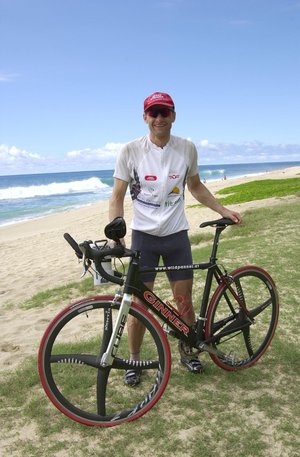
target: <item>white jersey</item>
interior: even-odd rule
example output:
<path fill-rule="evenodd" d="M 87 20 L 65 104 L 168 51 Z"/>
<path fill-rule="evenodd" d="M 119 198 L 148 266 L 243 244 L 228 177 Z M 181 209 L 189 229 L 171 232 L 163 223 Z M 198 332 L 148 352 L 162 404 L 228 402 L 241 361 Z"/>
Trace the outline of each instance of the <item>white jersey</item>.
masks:
<path fill-rule="evenodd" d="M 117 160 L 114 177 L 129 183 L 130 191 L 133 203 L 133 220 L 130 228 L 158 236 L 166 236 L 189 228 L 184 209 L 184 195 L 186 178 L 198 175 L 197 152 L 194 144 L 187 140 L 171 135 L 170 140 L 163 149 L 152 143 L 148 135 L 128 143 L 121 151 Z"/>

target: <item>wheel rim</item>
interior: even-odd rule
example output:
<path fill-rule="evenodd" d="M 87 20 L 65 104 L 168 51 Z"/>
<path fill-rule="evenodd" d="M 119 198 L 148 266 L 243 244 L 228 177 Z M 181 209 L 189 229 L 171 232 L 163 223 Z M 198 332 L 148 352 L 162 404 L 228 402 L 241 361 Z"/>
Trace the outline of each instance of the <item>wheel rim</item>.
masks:
<path fill-rule="evenodd" d="M 124 369 L 130 366 L 128 358 L 128 339 L 126 329 L 121 339 L 116 360 L 111 368 L 99 368 L 99 355 L 107 343 L 102 341 L 103 337 L 103 327 L 112 325 L 115 320 L 119 305 L 115 304 L 111 307 L 111 302 L 88 301 L 68 311 L 61 316 L 46 333 L 41 345 L 39 360 L 40 374 L 43 386 L 50 399 L 58 409 L 72 419 L 90 425 L 117 425 L 122 422 L 136 419 L 153 407 L 162 394 L 167 384 L 170 372 L 170 353 L 168 344 L 165 336 L 159 325 L 148 312 L 146 316 L 135 305 L 131 309 L 131 314 L 143 322 L 147 329 L 141 351 L 141 365 L 143 365 L 143 376 L 141 384 L 135 388 L 124 386 Z M 112 314 L 110 324 L 106 318 L 108 310 Z"/>
<path fill-rule="evenodd" d="M 227 286 L 220 287 L 212 299 L 208 312 L 208 318 L 206 330 L 206 338 L 212 342 L 214 348 L 226 354 L 227 358 L 215 354 L 211 355 L 213 361 L 223 368 L 229 370 L 235 370 L 253 365 L 264 353 L 272 340 L 278 320 L 278 299 L 275 286 L 270 277 L 261 269 L 254 267 L 235 270 L 231 275 L 235 282 Z M 244 302 L 248 311 L 248 316 L 241 310 L 235 296 Z M 237 323 L 244 328 L 231 334 L 225 334 Z M 228 301 L 232 304 L 234 311 L 229 309 Z"/>

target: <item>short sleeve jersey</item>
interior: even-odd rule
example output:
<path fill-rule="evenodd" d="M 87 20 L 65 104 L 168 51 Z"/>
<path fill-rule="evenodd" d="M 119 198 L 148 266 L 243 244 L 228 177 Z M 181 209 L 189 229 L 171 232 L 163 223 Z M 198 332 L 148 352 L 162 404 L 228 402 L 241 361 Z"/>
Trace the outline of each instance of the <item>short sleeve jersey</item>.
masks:
<path fill-rule="evenodd" d="M 133 219 L 130 228 L 158 236 L 166 236 L 189 228 L 184 209 L 184 198 L 185 186 L 187 177 L 198 175 L 197 154 L 196 146 L 190 141 L 171 135 L 169 142 L 164 148 L 160 148 L 151 142 L 148 135 L 137 139 L 124 146 L 117 159 L 114 177 L 129 183 L 130 192 L 133 203 Z"/>

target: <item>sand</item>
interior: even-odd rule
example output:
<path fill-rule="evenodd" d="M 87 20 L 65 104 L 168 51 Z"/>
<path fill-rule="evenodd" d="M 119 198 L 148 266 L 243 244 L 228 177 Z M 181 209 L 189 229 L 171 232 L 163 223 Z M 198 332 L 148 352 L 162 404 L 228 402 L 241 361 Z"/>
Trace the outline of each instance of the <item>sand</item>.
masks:
<path fill-rule="evenodd" d="M 62 237 L 65 232 L 69 232 L 76 240 L 80 242 L 86 239 L 104 239 L 104 228 L 108 221 L 108 200 L 82 208 L 8 226 L 0 227 L 1 262 L 0 267 L 0 314 L 1 322 L 0 345 L 0 369 L 13 368 L 22 361 L 25 357 L 36 353 L 38 345 L 47 324 L 61 308 L 61 304 L 57 303 L 42 309 L 23 310 L 16 306 L 38 292 L 79 280 L 81 269 L 72 250 Z M 230 179 L 211 182 L 205 184 L 213 194 L 219 189 L 253 180 L 270 178 L 275 179 L 293 177 L 300 173 L 300 166 L 270 172 L 257 176 Z M 217 214 L 206 208 L 187 208 L 186 212 L 190 226 L 190 233 L 198 232 L 200 223 L 206 220 L 219 218 Z M 260 200 L 239 205 L 232 205 L 231 208 L 242 213 L 247 209 L 283 201 L 281 199 Z M 125 217 L 128 227 L 132 216 L 131 202 L 128 196 L 125 203 Z M 197 203 L 187 190 L 186 195 L 186 207 Z M 130 228 L 126 237 L 127 245 L 130 245 Z M 14 308 L 5 306 L 13 303 Z"/>

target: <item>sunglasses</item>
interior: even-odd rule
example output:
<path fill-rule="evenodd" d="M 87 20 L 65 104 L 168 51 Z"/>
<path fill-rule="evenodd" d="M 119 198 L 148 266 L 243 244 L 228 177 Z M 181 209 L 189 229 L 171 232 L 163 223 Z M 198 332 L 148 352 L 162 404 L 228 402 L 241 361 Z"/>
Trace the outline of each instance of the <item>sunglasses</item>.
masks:
<path fill-rule="evenodd" d="M 151 117 L 156 118 L 160 115 L 164 118 L 166 118 L 170 116 L 171 112 L 174 112 L 174 110 L 170 108 L 162 107 L 160 108 L 150 108 L 145 112 Z"/>

